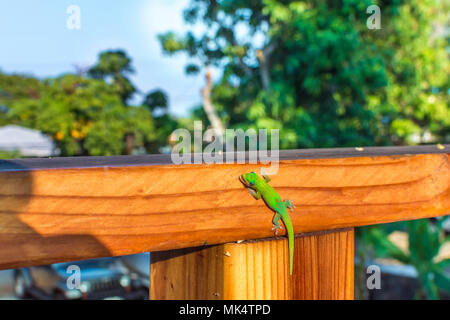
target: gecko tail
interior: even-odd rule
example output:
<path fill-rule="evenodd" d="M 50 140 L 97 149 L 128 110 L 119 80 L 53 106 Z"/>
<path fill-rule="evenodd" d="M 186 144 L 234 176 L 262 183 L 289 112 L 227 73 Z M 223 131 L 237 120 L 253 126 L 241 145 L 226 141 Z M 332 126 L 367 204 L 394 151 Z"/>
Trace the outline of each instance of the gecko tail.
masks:
<path fill-rule="evenodd" d="M 292 276 L 293 270 L 293 262 L 294 256 L 293 258 L 294 248 L 294 241 L 291 236 L 291 239 L 289 239 L 289 257 L 290 255 L 289 262 L 289 272 L 290 276 Z"/>
<path fill-rule="evenodd" d="M 288 239 L 289 262 L 289 275 L 292 275 L 293 271 L 294 248 L 294 233 L 292 223 L 289 219 L 285 219 L 288 221 L 283 221 L 285 225 L 287 233 Z"/>

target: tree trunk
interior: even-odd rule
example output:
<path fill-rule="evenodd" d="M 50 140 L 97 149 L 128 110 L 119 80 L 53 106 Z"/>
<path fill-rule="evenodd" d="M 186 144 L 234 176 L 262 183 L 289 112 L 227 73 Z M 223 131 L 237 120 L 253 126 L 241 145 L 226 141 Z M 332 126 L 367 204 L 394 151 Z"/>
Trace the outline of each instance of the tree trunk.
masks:
<path fill-rule="evenodd" d="M 256 54 L 259 61 L 260 67 L 260 72 L 262 85 L 264 90 L 269 90 L 271 85 L 270 74 L 270 57 L 276 46 L 275 42 L 272 42 L 266 46 L 262 49 L 257 51 Z"/>
<path fill-rule="evenodd" d="M 225 131 L 222 123 L 211 100 L 212 82 L 211 78 L 211 74 L 209 70 L 207 70 L 205 78 L 206 78 L 206 83 L 205 87 L 201 90 L 203 101 L 203 107 L 210 123 L 215 133 L 215 136 L 223 139 L 224 131 Z"/>

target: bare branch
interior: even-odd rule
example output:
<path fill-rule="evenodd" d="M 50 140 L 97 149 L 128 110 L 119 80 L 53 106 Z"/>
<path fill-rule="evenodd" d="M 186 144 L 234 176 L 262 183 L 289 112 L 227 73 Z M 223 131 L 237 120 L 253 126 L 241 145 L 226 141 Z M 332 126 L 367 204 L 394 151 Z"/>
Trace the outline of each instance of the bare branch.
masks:
<path fill-rule="evenodd" d="M 212 82 L 210 70 L 207 70 L 205 75 L 206 81 L 206 85 L 201 91 L 202 96 L 203 100 L 203 107 L 208 118 L 211 124 L 216 136 L 222 138 L 224 134 L 224 128 L 220 119 L 217 114 L 216 110 L 211 100 Z"/>
<path fill-rule="evenodd" d="M 271 42 L 261 50 L 257 50 L 256 54 L 260 64 L 261 81 L 264 90 L 268 90 L 269 89 L 271 84 L 270 73 L 270 57 L 276 47 L 276 42 Z"/>

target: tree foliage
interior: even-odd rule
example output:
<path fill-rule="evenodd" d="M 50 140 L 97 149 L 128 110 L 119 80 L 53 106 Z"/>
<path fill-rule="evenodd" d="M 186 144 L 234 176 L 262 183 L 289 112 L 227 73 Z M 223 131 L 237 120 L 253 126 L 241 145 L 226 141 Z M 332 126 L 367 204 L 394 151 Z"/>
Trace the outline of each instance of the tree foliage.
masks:
<path fill-rule="evenodd" d="M 57 77 L 41 80 L 30 76 L 0 74 L 0 100 L 1 124 L 12 123 L 39 130 L 51 136 L 63 156 L 80 155 L 115 155 L 128 153 L 126 142 L 127 137 L 132 137 L 132 149 L 141 152 L 158 152 L 160 148 L 168 144 L 167 127 L 171 128 L 175 126 L 175 120 L 167 113 L 162 121 L 152 114 L 153 110 L 146 105 L 140 106 L 131 106 L 126 103 L 136 89 L 127 77 L 132 71 L 131 60 L 124 51 L 107 51 L 100 54 L 99 62 L 91 68 L 87 76 L 68 73 Z M 150 92 L 148 96 L 165 97 L 165 93 L 160 90 Z M 167 109 L 168 103 L 166 98 L 163 106 L 159 100 L 153 108 L 159 107 Z"/>
<path fill-rule="evenodd" d="M 280 129 L 280 143 L 282 148 L 398 144 L 426 141 L 425 136 L 429 136 L 428 141 L 449 139 L 450 118 L 447 93 L 449 64 L 443 37 L 433 37 L 433 24 L 442 22 L 435 17 L 443 2 L 422 0 L 408 1 L 378 1 L 382 11 L 382 30 L 368 30 L 366 9 L 373 1 L 348 0 L 336 1 L 254 1 L 250 0 L 226 1 L 193 0 L 184 13 L 185 23 L 204 26 L 203 32 L 187 32 L 181 35 L 170 31 L 158 37 L 166 54 L 185 53 L 193 60 L 185 69 L 188 74 L 196 73 L 203 67 L 209 65 L 217 66 L 223 71 L 213 90 L 213 101 L 223 121 L 230 127 Z M 194 114 L 206 118 L 198 108 Z"/>
<path fill-rule="evenodd" d="M 131 60 L 123 50 L 111 50 L 100 53 L 99 57 L 99 62 L 88 70 L 88 74 L 95 79 L 101 79 L 110 82 L 122 99 L 125 104 L 128 101 L 136 91 L 136 89 L 129 79 L 128 76 L 134 73 L 134 70 L 131 65 Z"/>

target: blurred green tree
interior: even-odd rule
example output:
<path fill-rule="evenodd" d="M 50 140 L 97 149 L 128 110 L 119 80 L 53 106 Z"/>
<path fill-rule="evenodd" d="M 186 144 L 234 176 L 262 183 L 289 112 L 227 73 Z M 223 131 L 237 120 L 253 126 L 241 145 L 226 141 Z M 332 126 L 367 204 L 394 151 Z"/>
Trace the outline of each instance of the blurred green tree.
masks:
<path fill-rule="evenodd" d="M 10 108 L 8 106 L 17 101 L 21 99 L 29 98 L 34 99 L 38 99 L 45 88 L 45 86 L 40 80 L 33 77 L 22 75 L 12 74 L 14 75 L 9 75 L 5 74 L 0 71 L 0 125 L 4 125 L 10 122 L 6 116 Z"/>
<path fill-rule="evenodd" d="M 185 22 L 192 25 L 203 24 L 203 32 L 190 32 L 180 35 L 170 31 L 159 36 L 164 52 L 171 55 L 182 51 L 193 59 L 186 67 L 186 73 L 193 75 L 209 65 L 219 67 L 223 71 L 212 92 L 212 98 L 219 115 L 228 127 L 280 129 L 280 144 L 282 148 L 398 144 L 449 140 L 450 114 L 448 103 L 448 55 L 445 51 L 445 39 L 436 35 L 432 25 L 441 23 L 438 13 L 445 2 L 423 0 L 386 2 L 376 1 L 381 8 L 382 30 L 368 30 L 366 8 L 374 1 L 347 0 L 337 1 L 326 0 L 308 1 L 254 1 L 250 0 L 226 1 L 193 0 L 184 13 Z M 206 119 L 204 111 L 197 107 L 193 116 Z"/>
<path fill-rule="evenodd" d="M 172 116 L 168 112 L 169 101 L 167 95 L 164 91 L 159 89 L 154 89 L 156 90 L 151 91 L 146 95 L 142 104 L 150 111 L 154 119 L 156 141 L 163 141 L 167 143 L 170 136 L 172 132 L 176 129 L 178 125 L 178 121 Z M 148 151 L 153 153 L 157 152 L 161 152 L 161 144 L 147 143 L 146 148 Z"/>
<path fill-rule="evenodd" d="M 145 97 L 143 103 L 143 105 L 147 107 L 152 113 L 156 113 L 163 114 L 167 113 L 168 103 L 168 98 L 164 91 L 160 90 L 156 90 L 149 92 Z"/>
<path fill-rule="evenodd" d="M 51 136 L 60 150 L 62 155 L 109 155 L 125 153 L 124 135 L 130 133 L 137 137 L 138 144 L 152 139 L 153 131 L 153 119 L 150 113 L 144 108 L 124 106 L 114 87 L 101 80 L 87 78 L 71 74 L 67 74 L 57 78 L 43 80 L 44 88 L 38 97 L 30 96 L 16 99 L 13 104 L 7 104 L 8 110 L 6 117 L 9 122 L 36 129 Z"/>
<path fill-rule="evenodd" d="M 146 98 L 143 106 L 131 106 L 126 103 L 136 89 L 126 76 L 132 71 L 131 60 L 123 50 L 101 52 L 99 62 L 88 72 L 88 76 L 68 73 L 55 78 L 41 80 L 29 76 L 0 74 L 0 124 L 12 123 L 39 130 L 51 136 L 63 156 L 82 155 L 107 155 L 128 154 L 134 152 L 159 152 L 161 148 L 168 145 L 168 138 L 177 122 L 167 113 L 168 101 L 165 93 L 161 90 L 152 91 Z"/>
<path fill-rule="evenodd" d="M 88 74 L 95 79 L 102 79 L 110 83 L 118 93 L 122 99 L 123 103 L 127 102 L 137 90 L 131 82 L 128 76 L 135 72 L 131 64 L 131 58 L 128 57 L 125 51 L 121 50 L 108 50 L 100 53 L 98 63 L 88 70 Z"/>

